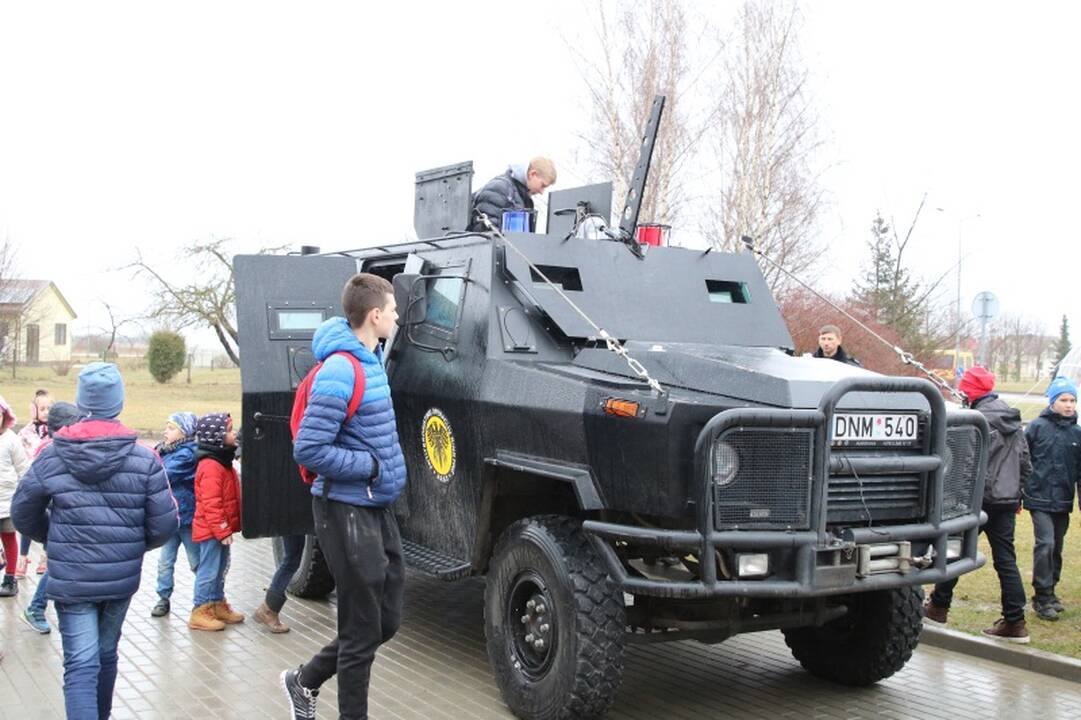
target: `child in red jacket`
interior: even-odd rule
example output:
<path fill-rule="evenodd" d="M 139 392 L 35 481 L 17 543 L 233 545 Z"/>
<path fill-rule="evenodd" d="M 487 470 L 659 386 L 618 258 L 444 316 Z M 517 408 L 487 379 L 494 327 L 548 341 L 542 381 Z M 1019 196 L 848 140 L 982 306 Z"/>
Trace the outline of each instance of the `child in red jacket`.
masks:
<path fill-rule="evenodd" d="M 192 527 L 192 539 L 199 547 L 199 558 L 194 591 L 194 608 L 189 621 L 189 628 L 199 630 L 223 630 L 226 624 L 242 623 L 244 615 L 233 610 L 225 599 L 224 586 L 234 534 L 241 529 L 239 480 L 233 465 L 237 445 L 231 417 L 228 413 L 215 413 L 198 418 L 195 431 L 198 463 L 195 478 L 196 507 Z"/>

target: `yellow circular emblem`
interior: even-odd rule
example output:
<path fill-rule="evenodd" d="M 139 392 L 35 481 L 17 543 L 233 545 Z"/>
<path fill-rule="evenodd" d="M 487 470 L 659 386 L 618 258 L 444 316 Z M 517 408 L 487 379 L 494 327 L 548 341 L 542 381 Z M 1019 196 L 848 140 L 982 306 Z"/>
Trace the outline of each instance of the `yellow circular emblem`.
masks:
<path fill-rule="evenodd" d="M 422 424 L 422 440 L 427 464 L 440 482 L 448 482 L 454 473 L 456 465 L 456 450 L 454 437 L 448 420 L 441 410 L 433 408 L 425 414 Z"/>

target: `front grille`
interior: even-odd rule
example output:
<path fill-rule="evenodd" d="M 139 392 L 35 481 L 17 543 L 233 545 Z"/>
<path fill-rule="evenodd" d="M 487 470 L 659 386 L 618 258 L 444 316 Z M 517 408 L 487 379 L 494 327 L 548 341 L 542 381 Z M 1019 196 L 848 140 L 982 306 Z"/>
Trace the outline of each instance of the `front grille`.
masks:
<path fill-rule="evenodd" d="M 831 476 L 828 482 L 827 523 L 917 519 L 922 517 L 924 504 L 923 495 L 924 482 L 921 475 L 861 475 L 860 477 L 850 476 Z"/>
<path fill-rule="evenodd" d="M 943 490 L 942 519 L 952 519 L 969 513 L 982 497 L 975 502 L 973 497 L 981 450 L 982 436 L 974 426 L 965 425 L 948 428 L 947 434 L 947 449 L 946 466 Z"/>
<path fill-rule="evenodd" d="M 735 478 L 726 485 L 713 484 L 715 523 L 716 529 L 754 528 L 763 529 L 808 529 L 809 521 L 813 437 L 810 430 L 776 430 L 756 428 L 744 430 L 738 429 L 727 431 L 714 442 L 729 445 L 725 452 L 729 457 L 733 451 L 738 460 Z M 711 456 L 715 458 L 720 454 L 714 451 Z"/>

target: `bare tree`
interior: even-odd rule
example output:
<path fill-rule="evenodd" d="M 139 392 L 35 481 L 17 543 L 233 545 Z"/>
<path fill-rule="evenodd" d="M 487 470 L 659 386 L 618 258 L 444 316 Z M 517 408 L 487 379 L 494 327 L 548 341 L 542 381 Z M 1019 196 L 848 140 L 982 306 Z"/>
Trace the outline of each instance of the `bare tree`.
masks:
<path fill-rule="evenodd" d="M 821 142 L 816 135 L 817 120 L 807 93 L 808 73 L 798 54 L 797 38 L 802 22 L 795 4 L 746 1 L 738 13 L 736 32 L 726 50 L 715 113 L 717 121 L 712 140 L 715 167 L 720 179 L 720 217 L 704 217 L 701 230 L 715 248 L 739 251 L 743 235 L 753 238 L 758 248 L 795 275 L 812 268 L 823 255 L 824 244 L 817 234 L 816 222 L 824 204 L 824 192 L 814 165 Z M 773 267 L 763 269 L 772 289 L 782 292 L 789 288 L 789 281 Z"/>
<path fill-rule="evenodd" d="M 235 293 L 233 268 L 228 248 L 230 240 L 225 237 L 204 242 L 193 242 L 180 252 L 181 257 L 191 268 L 196 279 L 186 283 L 171 280 L 144 260 L 140 252 L 135 261 L 128 266 L 141 276 L 150 280 L 154 289 L 154 301 L 149 313 L 152 318 L 168 321 L 170 326 L 176 328 L 203 326 L 213 329 L 226 353 L 235 365 L 240 365 L 237 347 L 238 338 L 235 320 Z"/>
<path fill-rule="evenodd" d="M 699 33 L 690 24 L 686 7 L 678 0 L 648 0 L 639 4 L 623 0 L 612 4 L 598 2 L 590 13 L 592 36 L 583 41 L 568 41 L 586 86 L 592 117 L 590 128 L 580 136 L 589 151 L 589 164 L 600 177 L 613 179 L 616 201 L 624 196 L 638 157 L 644 128 L 656 95 L 666 95 L 666 104 L 652 158 L 649 178 L 640 211 L 640 222 L 674 223 L 683 209 L 685 197 L 681 172 L 709 124 L 707 117 L 692 122 L 687 90 L 696 80 L 688 60 L 690 47 Z M 580 48 L 599 49 L 597 56 Z"/>
<path fill-rule="evenodd" d="M 117 317 L 113 307 L 107 301 L 101 300 L 102 304 L 106 310 L 109 320 L 109 328 L 105 331 L 107 334 L 107 340 L 102 351 L 102 360 L 107 361 L 117 340 L 119 332 L 125 325 L 134 324 L 139 325 L 139 319 L 131 317 Z"/>

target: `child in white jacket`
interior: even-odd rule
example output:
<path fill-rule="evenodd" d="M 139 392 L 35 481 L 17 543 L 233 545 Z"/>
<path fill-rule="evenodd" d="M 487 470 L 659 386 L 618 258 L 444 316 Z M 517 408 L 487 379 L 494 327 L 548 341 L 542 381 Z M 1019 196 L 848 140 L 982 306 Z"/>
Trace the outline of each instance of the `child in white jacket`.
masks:
<path fill-rule="evenodd" d="M 0 584 L 0 597 L 13 597 L 18 593 L 18 587 L 14 574 L 18 548 L 14 526 L 11 519 L 11 502 L 19 480 L 29 466 L 29 460 L 22 442 L 12 429 L 16 421 L 14 412 L 4 398 L 0 395 L 0 538 L 7 563 L 5 567 L 3 580 Z"/>

